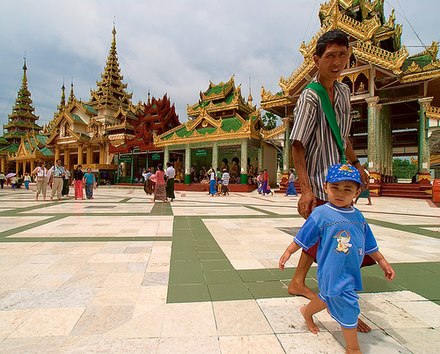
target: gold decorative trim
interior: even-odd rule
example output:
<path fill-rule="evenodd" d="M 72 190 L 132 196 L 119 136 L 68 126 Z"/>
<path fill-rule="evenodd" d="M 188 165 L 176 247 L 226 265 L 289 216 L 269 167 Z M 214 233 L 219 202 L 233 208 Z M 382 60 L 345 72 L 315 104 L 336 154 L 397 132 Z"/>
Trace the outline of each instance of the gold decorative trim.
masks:
<path fill-rule="evenodd" d="M 426 116 L 431 119 L 435 119 L 440 120 L 440 107 L 428 106 L 426 109 Z"/>
<path fill-rule="evenodd" d="M 396 52 L 390 52 L 383 49 L 379 47 L 374 46 L 369 43 L 358 41 L 356 46 L 352 48 L 354 55 L 358 58 L 374 64 L 385 69 L 391 70 L 396 75 L 402 73 L 401 68 L 404 62 L 408 56 L 408 52 L 405 46 L 404 46 Z"/>
<path fill-rule="evenodd" d="M 286 130 L 286 124 L 283 122 L 280 126 L 273 128 L 275 129 L 267 130 L 263 130 L 262 132 L 263 140 L 267 140 L 271 139 L 275 136 L 280 134 L 284 134 Z"/>

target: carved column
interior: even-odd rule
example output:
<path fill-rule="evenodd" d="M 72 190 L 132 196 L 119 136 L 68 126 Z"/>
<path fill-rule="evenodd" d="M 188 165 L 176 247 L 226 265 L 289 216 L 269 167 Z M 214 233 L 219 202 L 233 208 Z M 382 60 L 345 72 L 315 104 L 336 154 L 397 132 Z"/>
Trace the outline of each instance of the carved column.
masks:
<path fill-rule="evenodd" d="M 369 169 L 371 178 L 374 178 L 375 182 L 381 182 L 381 169 L 379 153 L 380 139 L 380 128 L 379 115 L 382 105 L 378 105 L 379 97 L 376 96 L 374 97 L 365 98 L 368 105 L 368 169 Z"/>
<path fill-rule="evenodd" d="M 418 178 L 419 182 L 429 182 L 431 178 L 430 173 L 430 158 L 429 149 L 428 126 L 426 112 L 427 109 L 430 105 L 430 103 L 433 99 L 433 97 L 426 97 L 418 100 L 420 108 L 419 111 L 419 120 L 418 143 Z"/>
<path fill-rule="evenodd" d="M 263 168 L 263 148 L 262 143 L 261 145 L 258 149 L 258 172 L 262 170 Z"/>
<path fill-rule="evenodd" d="M 86 159 L 86 164 L 88 165 L 92 164 L 93 158 L 93 151 L 92 146 L 90 143 L 88 146 L 87 144 Z"/>
<path fill-rule="evenodd" d="M 186 184 L 190 184 L 191 182 L 191 176 L 190 172 L 191 162 L 191 150 L 189 146 L 190 145 L 186 145 L 185 150 L 185 178 L 184 183 Z"/>
<path fill-rule="evenodd" d="M 164 148 L 164 160 L 163 165 L 166 170 L 166 164 L 170 161 L 169 158 L 170 158 L 169 155 L 169 148 L 170 147 L 166 146 Z"/>
<path fill-rule="evenodd" d="M 23 177 L 26 171 L 26 161 L 23 161 L 22 164 L 22 171 Z"/>
<path fill-rule="evenodd" d="M 55 149 L 55 153 L 54 158 L 55 162 L 60 159 L 60 146 L 58 145 L 56 145 L 54 151 Z"/>
<path fill-rule="evenodd" d="M 0 172 L 4 172 L 2 173 L 6 174 L 9 172 L 7 171 L 6 170 L 6 159 L 5 157 L 1 157 L 0 159 L 1 163 L 1 168 Z"/>
<path fill-rule="evenodd" d="M 241 164 L 240 179 L 240 183 L 243 184 L 247 184 L 247 178 L 248 180 L 247 171 L 248 149 L 248 139 L 243 139 L 241 142 Z"/>
<path fill-rule="evenodd" d="M 84 164 L 83 163 L 83 144 L 78 144 L 77 152 L 78 154 L 77 164 L 80 165 Z"/>
<path fill-rule="evenodd" d="M 285 126 L 284 140 L 283 157 L 283 177 L 285 177 L 288 179 L 289 175 L 290 163 L 291 150 L 290 135 L 290 121 L 291 121 L 289 117 L 286 117 L 282 119 Z"/>
<path fill-rule="evenodd" d="M 104 143 L 100 143 L 99 146 L 99 164 L 105 164 L 105 147 Z"/>
<path fill-rule="evenodd" d="M 64 164 L 66 168 L 66 169 L 70 170 L 70 150 L 68 145 L 65 145 L 64 148 Z"/>
<path fill-rule="evenodd" d="M 214 142 L 212 148 L 212 167 L 216 169 L 219 167 L 218 164 L 218 142 Z"/>
<path fill-rule="evenodd" d="M 15 172 L 18 176 L 19 172 L 19 163 L 16 159 L 16 170 Z"/>

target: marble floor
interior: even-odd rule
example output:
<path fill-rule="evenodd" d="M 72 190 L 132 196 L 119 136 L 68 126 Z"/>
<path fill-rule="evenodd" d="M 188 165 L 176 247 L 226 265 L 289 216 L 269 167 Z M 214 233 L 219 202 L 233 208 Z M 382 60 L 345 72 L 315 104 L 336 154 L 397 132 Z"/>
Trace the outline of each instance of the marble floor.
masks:
<path fill-rule="evenodd" d="M 34 186 L 29 190 L 0 189 L 0 353 L 299 353 L 344 353 L 343 338 L 339 327 L 325 311 L 315 316 L 321 332 L 317 335 L 308 333 L 298 309 L 308 302 L 305 298 L 287 295 L 287 287 L 300 255 L 293 255 L 284 273 L 277 269 L 278 259 L 304 221 L 296 212 L 297 197 L 286 197 L 280 194 L 263 198 L 256 193 L 232 193 L 227 197 L 212 197 L 198 192 L 177 192 L 174 203 L 155 203 L 140 189 L 97 188 L 94 200 L 75 201 L 71 196 L 58 202 L 34 202 Z M 364 291 L 360 294 L 361 318 L 372 327 L 371 333 L 358 335 L 364 353 L 440 353 L 440 209 L 423 200 L 390 198 L 373 198 L 374 205 L 368 206 L 362 198 L 358 207 L 366 216 L 384 254 L 398 273 L 393 283 L 385 281 L 377 266 L 363 268 Z M 313 266 L 306 281 L 312 289 L 317 289 L 316 270 Z"/>

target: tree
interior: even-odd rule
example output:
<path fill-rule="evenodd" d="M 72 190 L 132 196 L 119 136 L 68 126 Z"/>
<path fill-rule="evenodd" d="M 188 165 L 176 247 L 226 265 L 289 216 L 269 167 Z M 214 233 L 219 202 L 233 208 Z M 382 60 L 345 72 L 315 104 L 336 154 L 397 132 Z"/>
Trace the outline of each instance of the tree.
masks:
<path fill-rule="evenodd" d="M 410 179 L 417 173 L 418 167 L 416 163 L 414 163 L 414 160 L 411 161 L 407 159 L 402 159 L 397 158 L 393 159 L 393 175 L 398 178 L 405 179 Z"/>
<path fill-rule="evenodd" d="M 266 130 L 270 130 L 275 128 L 277 124 L 277 119 L 278 117 L 274 114 L 270 112 L 265 112 L 265 113 L 262 117 L 262 119 L 265 131 Z"/>

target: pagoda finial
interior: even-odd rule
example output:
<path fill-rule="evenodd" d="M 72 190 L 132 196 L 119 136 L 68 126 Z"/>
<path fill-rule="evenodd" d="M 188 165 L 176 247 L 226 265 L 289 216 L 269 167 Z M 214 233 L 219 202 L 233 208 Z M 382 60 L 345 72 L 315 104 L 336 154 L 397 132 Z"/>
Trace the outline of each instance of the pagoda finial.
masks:
<path fill-rule="evenodd" d="M 26 53 L 25 51 L 25 56 L 23 57 L 24 61 L 23 68 L 23 77 L 22 82 L 24 87 L 26 85 L 27 87 L 27 77 L 26 70 L 27 72 L 26 57 Z"/>
<path fill-rule="evenodd" d="M 61 96 L 60 104 L 59 104 L 58 108 L 59 112 L 61 110 L 65 107 L 65 92 L 64 77 L 63 80 L 63 84 L 61 88 L 62 93 Z"/>
<path fill-rule="evenodd" d="M 147 100 L 147 104 L 150 105 L 151 101 L 150 96 L 150 90 L 148 90 L 147 98 L 148 96 Z"/>
<path fill-rule="evenodd" d="M 253 99 L 251 91 L 251 78 L 249 75 L 249 90 L 248 103 L 251 104 L 252 104 Z"/>
<path fill-rule="evenodd" d="M 71 85 L 70 93 L 68 101 L 69 104 L 75 100 L 76 98 L 74 94 L 74 87 L 73 80 L 72 78 Z"/>
<path fill-rule="evenodd" d="M 112 40 L 115 45 L 116 45 L 116 34 L 115 23 L 115 19 L 113 22 L 113 28 L 112 32 L 113 36 L 113 40 Z"/>

